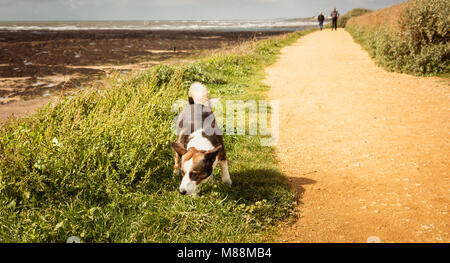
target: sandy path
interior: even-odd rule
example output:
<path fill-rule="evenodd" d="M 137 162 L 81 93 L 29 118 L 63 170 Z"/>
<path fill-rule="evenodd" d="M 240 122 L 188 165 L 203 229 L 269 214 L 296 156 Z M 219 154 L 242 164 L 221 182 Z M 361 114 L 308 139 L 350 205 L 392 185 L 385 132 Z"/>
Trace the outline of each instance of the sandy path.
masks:
<path fill-rule="evenodd" d="M 280 140 L 276 150 L 280 166 L 294 187 L 301 195 L 298 220 L 283 231 L 277 242 L 366 242 L 369 237 L 376 236 L 383 242 L 450 242 L 450 219 L 448 214 L 450 198 L 450 86 L 447 80 L 436 78 L 426 78 L 388 72 L 376 66 L 365 51 L 343 30 L 333 32 L 327 31 L 311 33 L 283 50 L 280 59 L 268 69 L 266 83 L 272 87 L 268 98 L 280 100 Z"/>

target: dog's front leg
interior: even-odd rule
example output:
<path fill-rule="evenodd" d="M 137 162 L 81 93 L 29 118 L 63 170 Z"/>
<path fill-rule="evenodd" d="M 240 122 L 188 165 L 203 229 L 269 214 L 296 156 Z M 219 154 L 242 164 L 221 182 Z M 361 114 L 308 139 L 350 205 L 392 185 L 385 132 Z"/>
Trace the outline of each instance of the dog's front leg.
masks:
<path fill-rule="evenodd" d="M 174 156 L 175 162 L 173 172 L 173 174 L 177 175 L 180 174 L 181 170 L 181 159 L 179 155 L 175 151 Z"/>
<path fill-rule="evenodd" d="M 227 160 L 224 160 L 220 161 L 220 162 L 222 178 L 222 183 L 226 184 L 231 187 L 232 183 L 228 169 L 228 165 Z"/>
<path fill-rule="evenodd" d="M 181 160 L 182 156 L 177 152 L 175 150 L 174 155 L 174 159 L 175 159 L 173 172 L 176 176 L 177 175 L 181 173 Z M 181 130 L 178 136 L 177 143 L 180 143 L 184 145 L 185 147 L 185 143 L 187 139 L 187 136 L 184 135 L 184 130 Z M 182 127 L 182 123 L 180 120 L 179 125 L 181 125 L 180 128 Z"/>

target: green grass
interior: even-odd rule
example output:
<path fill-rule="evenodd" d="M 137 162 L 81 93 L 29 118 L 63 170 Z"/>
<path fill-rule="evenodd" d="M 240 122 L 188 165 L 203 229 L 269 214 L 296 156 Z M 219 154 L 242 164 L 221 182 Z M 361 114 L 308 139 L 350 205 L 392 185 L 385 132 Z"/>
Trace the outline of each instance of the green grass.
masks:
<path fill-rule="evenodd" d="M 224 136 L 233 184 L 231 189 L 220 184 L 219 172 L 215 170 L 216 184 L 203 184 L 198 197 L 181 196 L 177 191 L 181 177 L 172 175 L 173 161 L 171 143 L 177 138 L 171 131 L 171 122 L 178 113 L 171 110 L 172 103 L 179 99 L 186 99 L 188 86 L 194 81 L 201 81 L 207 85 L 212 97 L 227 99 L 264 99 L 264 93 L 268 87 L 262 84 L 264 68 L 274 62 L 281 48 L 309 32 L 304 31 L 244 45 L 239 48 L 186 65 L 158 66 L 134 78 L 128 78 L 118 75 L 107 80 L 108 85 L 91 87 L 71 97 L 66 97 L 53 106 L 48 106 L 30 117 L 9 123 L 0 128 L 0 242 L 65 242 L 69 236 L 79 236 L 83 242 L 251 242 L 262 241 L 275 230 L 278 223 L 290 217 L 296 196 L 289 188 L 286 180 L 277 169 L 272 147 L 260 147 L 259 136 Z"/>

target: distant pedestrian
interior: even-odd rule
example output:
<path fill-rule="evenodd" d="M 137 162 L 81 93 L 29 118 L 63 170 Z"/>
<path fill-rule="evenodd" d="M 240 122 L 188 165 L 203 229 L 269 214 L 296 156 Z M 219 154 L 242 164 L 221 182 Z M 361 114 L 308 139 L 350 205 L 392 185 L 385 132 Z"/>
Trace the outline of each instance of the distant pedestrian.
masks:
<path fill-rule="evenodd" d="M 339 15 L 339 13 L 336 9 L 335 7 L 334 9 L 331 13 L 332 23 L 332 31 L 334 27 L 335 30 L 337 30 L 337 23 Z"/>
<path fill-rule="evenodd" d="M 324 29 L 323 28 L 323 25 L 325 17 L 324 16 L 322 12 L 321 11 L 318 17 L 318 21 L 320 30 Z"/>

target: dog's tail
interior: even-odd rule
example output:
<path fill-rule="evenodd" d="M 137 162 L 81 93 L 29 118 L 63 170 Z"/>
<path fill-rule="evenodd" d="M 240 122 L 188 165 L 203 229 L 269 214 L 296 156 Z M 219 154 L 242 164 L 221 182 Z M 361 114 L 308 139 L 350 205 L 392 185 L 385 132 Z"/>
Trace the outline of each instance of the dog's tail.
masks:
<path fill-rule="evenodd" d="M 189 97 L 189 103 L 192 104 L 200 104 L 204 106 L 211 107 L 208 91 L 206 87 L 206 86 L 199 82 L 195 82 L 190 86 L 188 95 Z"/>

